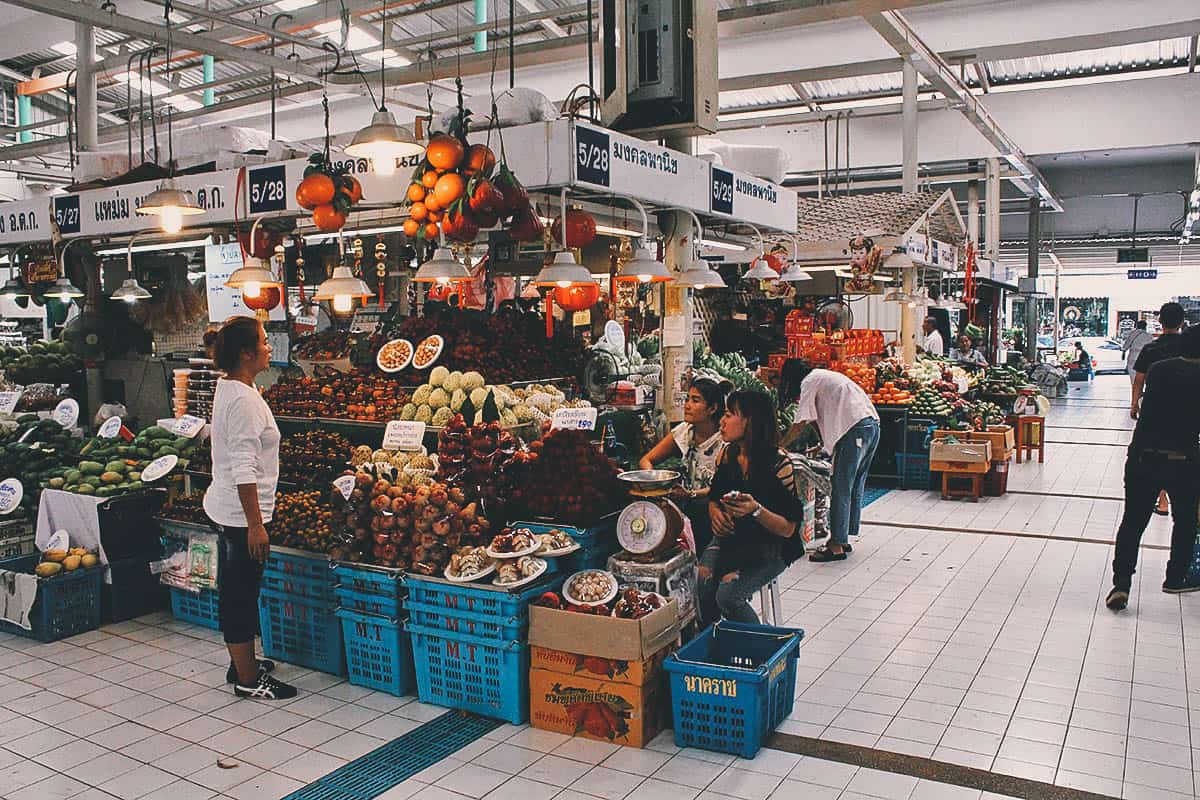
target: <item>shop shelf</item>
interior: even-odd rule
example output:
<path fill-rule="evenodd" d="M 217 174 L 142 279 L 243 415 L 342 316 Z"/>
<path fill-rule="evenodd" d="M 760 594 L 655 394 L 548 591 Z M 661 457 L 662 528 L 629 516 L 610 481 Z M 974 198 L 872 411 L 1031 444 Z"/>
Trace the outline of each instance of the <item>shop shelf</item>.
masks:
<path fill-rule="evenodd" d="M 330 559 L 324 555 L 287 548 L 273 547 L 264 569 L 262 586 L 288 596 L 318 600 L 332 604 L 334 597 L 333 587 L 335 582 Z"/>
<path fill-rule="evenodd" d="M 36 550 L 33 534 L 23 535 L 5 536 L 0 539 L 0 559 L 5 559 L 34 554 Z"/>
<path fill-rule="evenodd" d="M 928 454 L 920 454 L 896 455 L 901 473 L 901 488 L 910 489 L 928 490 L 931 485 L 930 460 Z"/>
<path fill-rule="evenodd" d="M 426 628 L 409 622 L 404 626 L 411 636 L 419 699 L 423 702 L 454 709 L 468 711 L 518 724 L 525 722 L 528 714 L 529 676 L 529 644 L 515 641 L 502 642 Z"/>
<path fill-rule="evenodd" d="M 101 619 L 101 587 L 104 569 L 98 567 L 60 573 L 50 578 L 38 578 L 37 597 L 30 611 L 31 630 L 26 630 L 15 624 L 0 620 L 0 632 L 6 632 L 48 643 L 99 628 Z M 20 573 L 32 573 L 39 559 L 38 555 L 29 555 L 0 561 L 0 569 Z"/>
<path fill-rule="evenodd" d="M 110 559 L 108 564 L 112 582 L 104 584 L 101 591 L 102 605 L 102 619 L 104 623 L 121 622 L 143 616 L 165 608 L 168 602 L 167 587 L 159 582 L 159 576 L 150 572 L 150 563 L 161 558 L 161 550 L 157 549 L 124 558 Z"/>
<path fill-rule="evenodd" d="M 336 613 L 341 622 L 349 683 L 400 696 L 411 693 L 416 686 L 410 635 L 396 617 L 362 613 L 339 607 Z"/>
<path fill-rule="evenodd" d="M 405 580 L 408 590 L 408 596 L 404 607 L 415 604 L 434 609 L 446 609 L 457 615 L 462 612 L 501 620 L 525 615 L 530 601 L 547 591 L 556 590 L 561 586 L 562 578 L 557 577 L 545 579 L 511 592 L 488 584 L 456 584 L 443 579 L 408 575 Z"/>
<path fill-rule="evenodd" d="M 664 669 L 669 673 L 676 744 L 681 747 L 693 747 L 753 758 L 767 737 L 793 710 L 799 646 L 803 630 L 720 621 L 665 660 Z"/>
<path fill-rule="evenodd" d="M 342 676 L 346 675 L 345 653 L 342 638 L 342 627 L 334 608 L 328 603 L 285 594 L 264 587 L 259 594 L 260 630 L 264 656 L 327 673 Z"/>
<path fill-rule="evenodd" d="M 170 587 L 172 613 L 175 619 L 214 630 L 219 629 L 219 591 L 215 589 L 202 589 L 198 592 L 192 592 L 176 587 Z"/>

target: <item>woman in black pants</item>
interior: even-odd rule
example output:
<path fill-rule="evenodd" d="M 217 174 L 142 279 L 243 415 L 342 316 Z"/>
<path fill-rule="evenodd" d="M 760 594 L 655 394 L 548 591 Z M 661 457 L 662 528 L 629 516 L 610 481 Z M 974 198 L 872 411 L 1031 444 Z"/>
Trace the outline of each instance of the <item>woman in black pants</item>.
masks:
<path fill-rule="evenodd" d="M 213 404 L 211 427 L 213 480 L 204 497 L 204 512 L 219 526 L 224 559 L 219 572 L 220 591 L 219 608 L 220 626 L 232 660 L 228 676 L 237 696 L 261 699 L 286 699 L 296 696 L 296 688 L 272 678 L 272 662 L 256 661 L 254 641 L 258 626 L 258 592 L 270 545 L 265 526 L 273 512 L 279 469 L 279 432 L 271 412 L 255 386 L 255 377 L 269 366 L 271 351 L 263 326 L 254 318 L 236 317 L 227 321 L 218 332 L 206 334 L 205 341 L 217 366 L 227 374 L 218 381 Z"/>

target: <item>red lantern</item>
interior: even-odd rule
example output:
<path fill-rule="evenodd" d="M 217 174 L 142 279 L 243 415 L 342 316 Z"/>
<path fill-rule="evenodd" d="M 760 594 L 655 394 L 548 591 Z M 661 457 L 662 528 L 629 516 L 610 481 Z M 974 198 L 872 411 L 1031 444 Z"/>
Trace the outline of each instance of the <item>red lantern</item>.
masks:
<path fill-rule="evenodd" d="M 589 309 L 600 299 L 600 285 L 594 282 L 582 283 L 564 287 L 557 287 L 554 291 L 555 302 L 566 311 L 574 312 Z"/>
<path fill-rule="evenodd" d="M 243 288 L 243 302 L 249 309 L 257 311 L 270 311 L 280 304 L 282 297 L 281 287 L 277 285 L 263 285 L 257 294 L 252 296 L 247 296 Z"/>
<path fill-rule="evenodd" d="M 427 292 L 427 300 L 438 301 L 444 302 L 457 292 L 458 288 L 456 281 L 451 283 L 434 283 L 430 284 Z"/>
<path fill-rule="evenodd" d="M 276 246 L 283 242 L 284 234 L 269 230 L 260 225 L 255 233 L 253 242 L 251 242 L 249 231 L 238 231 L 237 235 L 243 251 L 252 256 L 262 259 L 269 259 L 273 254 Z"/>
<path fill-rule="evenodd" d="M 577 208 L 572 208 L 567 210 L 566 219 L 566 241 L 564 242 L 562 232 L 562 216 L 556 218 L 552 225 L 551 232 L 555 240 L 569 248 L 579 248 L 586 247 L 595 239 L 597 232 L 595 219 L 587 212 Z"/>
<path fill-rule="evenodd" d="M 765 258 L 768 265 L 776 272 L 781 274 L 786 269 L 787 263 L 787 254 L 781 251 L 776 251 L 767 254 Z"/>

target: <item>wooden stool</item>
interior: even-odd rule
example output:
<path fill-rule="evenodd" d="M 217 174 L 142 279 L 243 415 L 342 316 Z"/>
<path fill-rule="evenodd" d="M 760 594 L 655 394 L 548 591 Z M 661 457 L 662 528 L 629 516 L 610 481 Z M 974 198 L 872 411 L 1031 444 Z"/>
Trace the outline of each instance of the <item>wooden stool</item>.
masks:
<path fill-rule="evenodd" d="M 942 472 L 942 499 L 963 498 L 968 498 L 977 503 L 981 496 L 984 473 L 974 472 Z M 970 481 L 970 488 L 960 488 L 952 486 L 952 482 Z"/>
<path fill-rule="evenodd" d="M 1038 450 L 1038 463 L 1044 463 L 1045 437 L 1045 417 L 1034 415 L 1023 415 L 1018 417 L 1015 434 L 1016 446 L 1016 463 L 1022 463 L 1023 456 L 1032 461 L 1033 450 Z"/>

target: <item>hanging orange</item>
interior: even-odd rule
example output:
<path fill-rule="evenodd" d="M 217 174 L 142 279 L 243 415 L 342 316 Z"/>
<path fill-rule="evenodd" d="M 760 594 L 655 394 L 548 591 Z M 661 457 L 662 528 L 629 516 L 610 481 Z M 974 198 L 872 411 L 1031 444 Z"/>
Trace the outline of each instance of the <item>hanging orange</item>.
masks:
<path fill-rule="evenodd" d="M 347 218 L 346 214 L 338 210 L 330 204 L 322 204 L 313 209 L 312 219 L 315 226 L 322 232 L 331 233 L 340 230 L 345 224 Z"/>
<path fill-rule="evenodd" d="M 411 218 L 404 221 L 403 226 L 403 231 L 405 235 L 411 238 L 416 236 L 421 226 L 420 225 L 417 220 Z"/>
<path fill-rule="evenodd" d="M 463 171 L 466 175 L 470 176 L 480 172 L 488 173 L 496 164 L 495 154 L 484 144 L 475 144 L 467 148 L 463 165 Z"/>
<path fill-rule="evenodd" d="M 434 188 L 433 192 L 439 203 L 443 208 L 447 207 L 462 196 L 465 189 L 465 182 L 459 174 L 452 172 L 446 172 L 439 178 Z"/>
<path fill-rule="evenodd" d="M 443 210 L 444 207 L 437 195 L 436 192 L 430 192 L 426 195 L 425 202 L 426 208 L 431 211 L 438 211 Z"/>
<path fill-rule="evenodd" d="M 319 206 L 331 203 L 337 191 L 333 180 L 327 174 L 316 172 L 304 178 L 298 186 L 296 192 L 296 199 L 298 204 L 307 210 L 314 210 Z"/>
<path fill-rule="evenodd" d="M 428 212 L 428 208 L 423 202 L 414 202 L 410 209 L 410 215 L 412 219 L 419 221 L 423 221 L 426 219 Z"/>
<path fill-rule="evenodd" d="M 424 188 L 431 189 L 436 185 L 439 176 L 437 172 L 432 170 L 430 170 L 423 173 L 421 177 L 421 183 Z"/>
<path fill-rule="evenodd" d="M 414 183 L 409 186 L 407 193 L 407 196 L 410 202 L 416 203 L 421 201 L 425 198 L 426 194 L 425 188 L 420 183 Z"/>
<path fill-rule="evenodd" d="M 465 149 L 461 141 L 446 134 L 438 134 L 433 137 L 427 146 L 426 159 L 432 166 L 440 170 L 448 170 L 456 168 L 463 160 L 465 153 Z"/>
<path fill-rule="evenodd" d="M 439 223 L 443 217 L 443 213 L 439 211 L 431 211 L 433 210 L 427 212 L 427 221 L 431 223 Z"/>
<path fill-rule="evenodd" d="M 345 194 L 351 205 L 355 205 L 362 200 L 363 196 L 362 188 L 360 183 L 356 178 L 351 175 L 344 175 L 340 177 L 341 185 L 341 192 Z"/>
<path fill-rule="evenodd" d="M 439 226 L 433 223 L 429 223 L 424 226 L 425 239 L 430 240 L 434 240 L 438 238 Z"/>

